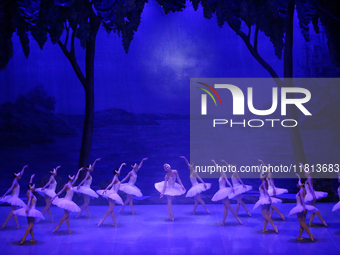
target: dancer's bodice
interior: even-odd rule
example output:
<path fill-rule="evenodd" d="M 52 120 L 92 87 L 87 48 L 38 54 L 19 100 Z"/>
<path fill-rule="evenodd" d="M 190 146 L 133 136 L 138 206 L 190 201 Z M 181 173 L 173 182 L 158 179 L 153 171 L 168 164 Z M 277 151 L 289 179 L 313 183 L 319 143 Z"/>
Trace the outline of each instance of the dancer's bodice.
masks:
<path fill-rule="evenodd" d="M 86 179 L 83 185 L 83 186 L 88 187 L 90 187 L 92 183 L 92 177 L 90 174 L 89 178 Z"/>
<path fill-rule="evenodd" d="M 197 179 L 195 178 L 190 178 L 190 179 L 192 186 L 198 185 Z"/>
<path fill-rule="evenodd" d="M 20 186 L 17 182 L 12 190 L 12 194 L 10 195 L 14 196 L 17 196 L 18 198 L 20 191 Z"/>
<path fill-rule="evenodd" d="M 66 196 L 64 198 L 68 200 L 72 200 L 73 196 L 73 190 L 71 185 L 68 185 L 66 193 Z"/>
<path fill-rule="evenodd" d="M 238 178 L 232 176 L 231 179 L 233 187 L 241 185 L 240 184 L 238 180 Z"/>
<path fill-rule="evenodd" d="M 168 185 L 170 186 L 174 186 L 175 184 L 176 179 L 176 175 L 169 177 L 168 178 Z"/>
<path fill-rule="evenodd" d="M 311 189 L 309 180 L 311 179 L 308 179 L 305 183 L 305 189 L 307 193 L 311 193 Z"/>
<path fill-rule="evenodd" d="M 302 205 L 300 194 L 300 192 L 296 194 L 296 199 L 297 205 Z"/>
<path fill-rule="evenodd" d="M 36 198 L 31 192 L 31 201 L 29 207 L 30 209 L 35 208 L 37 199 Z"/>
<path fill-rule="evenodd" d="M 130 174 L 130 176 L 128 184 L 132 186 L 134 186 L 136 182 L 137 178 L 137 173 L 136 175 L 135 171 L 131 171 Z"/>
<path fill-rule="evenodd" d="M 219 180 L 219 189 L 225 188 L 226 186 L 226 182 L 224 178 L 220 177 Z"/>
<path fill-rule="evenodd" d="M 57 183 L 55 179 L 53 178 L 48 187 L 48 189 L 55 191 L 56 189 Z"/>

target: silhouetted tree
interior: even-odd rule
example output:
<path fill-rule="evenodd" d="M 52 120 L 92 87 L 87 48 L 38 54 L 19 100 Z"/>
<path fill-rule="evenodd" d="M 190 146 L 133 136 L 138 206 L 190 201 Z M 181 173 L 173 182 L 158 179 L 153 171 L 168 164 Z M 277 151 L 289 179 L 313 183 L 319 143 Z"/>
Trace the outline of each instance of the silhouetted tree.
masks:
<path fill-rule="evenodd" d="M 86 102 L 85 109 L 85 116 L 79 162 L 79 167 L 88 165 L 92 140 L 94 111 L 94 69 L 96 36 L 101 25 L 105 28 L 107 32 L 116 32 L 122 39 L 123 47 L 127 53 L 135 32 L 136 32 L 141 20 L 141 14 L 147 0 L 2 0 L 0 3 L 0 69 L 5 69 L 7 64 L 13 55 L 13 49 L 12 36 L 15 31 L 19 37 L 24 54 L 27 58 L 30 52 L 29 43 L 29 32 L 42 50 L 47 40 L 47 36 L 49 35 L 53 44 L 58 44 L 62 51 L 69 61 L 84 89 Z M 182 10 L 185 6 L 185 1 L 174 1 L 158 0 L 159 4 L 163 7 L 165 12 Z M 77 38 L 80 42 L 80 46 L 85 50 L 85 72 L 79 67 L 75 52 L 75 41 Z M 63 34 L 65 35 L 63 41 L 61 37 Z"/>

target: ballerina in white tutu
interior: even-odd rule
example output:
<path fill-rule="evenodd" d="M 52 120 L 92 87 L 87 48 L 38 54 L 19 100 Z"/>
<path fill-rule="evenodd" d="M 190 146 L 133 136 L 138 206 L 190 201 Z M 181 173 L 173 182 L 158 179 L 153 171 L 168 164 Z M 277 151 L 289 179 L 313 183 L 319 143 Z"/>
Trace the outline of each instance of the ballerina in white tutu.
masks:
<path fill-rule="evenodd" d="M 299 189 L 300 189 L 296 196 L 297 205 L 289 212 L 289 216 L 294 215 L 292 214 L 297 214 L 297 216 L 300 226 L 298 238 L 297 240 L 300 241 L 304 239 L 301 236 L 304 230 L 309 235 L 311 240 L 314 241 L 313 236 L 305 222 L 306 218 L 307 212 L 308 211 L 313 213 L 319 210 L 313 206 L 305 204 L 304 199 L 306 195 L 306 192 L 302 183 L 301 184 L 301 179 L 299 175 L 295 174 L 297 175 L 299 179 L 298 184 Z"/>
<path fill-rule="evenodd" d="M 77 204 L 76 204 L 72 201 L 73 195 L 73 189 L 72 185 L 75 183 L 79 176 L 80 171 L 84 169 L 85 168 L 80 168 L 78 171 L 76 176 L 74 178 L 74 175 L 70 176 L 69 174 L 68 179 L 68 183 L 64 185 L 63 189 L 59 192 L 52 198 L 51 202 L 60 208 L 64 209 L 64 215 L 59 222 L 59 223 L 53 231 L 53 233 L 57 231 L 65 220 L 70 234 L 71 233 L 72 233 L 70 226 L 69 217 L 69 212 L 80 212 L 80 209 Z M 60 198 L 56 200 L 57 197 L 65 191 L 66 189 L 66 195 L 64 198 Z"/>
<path fill-rule="evenodd" d="M 133 196 L 141 197 L 143 196 L 139 188 L 135 186 L 135 183 L 137 179 L 137 174 L 138 170 L 142 167 L 143 161 L 147 160 L 149 158 L 143 158 L 139 165 L 138 166 L 136 162 L 132 165 L 132 169 L 128 174 L 121 182 L 119 190 L 123 191 L 127 196 L 126 200 L 123 205 L 121 209 L 117 212 L 119 213 L 122 212 L 127 204 L 129 204 L 133 215 L 134 214 L 135 214 L 133 207 Z M 128 183 L 126 185 L 121 183 L 125 182 L 128 178 L 130 178 Z"/>
<path fill-rule="evenodd" d="M 0 203 L 6 203 L 4 202 L 11 204 L 11 211 L 8 215 L 4 223 L 2 224 L 1 229 L 5 227 L 12 216 L 16 224 L 16 228 L 19 229 L 19 225 L 17 216 L 12 214 L 17 208 L 17 206 L 24 207 L 26 207 L 26 205 L 19 197 L 20 190 L 20 186 L 18 182 L 20 180 L 24 173 L 24 171 L 27 167 L 27 165 L 25 165 L 22 170 L 18 173 L 14 173 L 14 177 L 15 177 L 12 183 L 12 185 L 7 191 L 0 199 Z M 10 191 L 12 191 L 11 195 L 6 196 Z"/>
<path fill-rule="evenodd" d="M 316 200 L 325 197 L 327 197 L 328 193 L 319 191 L 315 191 L 313 187 L 313 182 L 310 173 L 304 166 L 301 162 L 300 164 L 303 169 L 304 169 L 305 175 L 305 176 L 307 179 L 305 182 L 306 195 L 304 199 L 306 204 L 314 206 L 316 205 Z M 316 215 L 318 216 L 324 226 L 326 227 L 328 226 L 326 222 L 321 215 L 319 211 L 315 211 L 317 212 L 311 214 L 311 216 L 309 224 L 310 228 L 313 224 L 312 223 L 315 216 Z"/>
<path fill-rule="evenodd" d="M 225 225 L 225 221 L 229 210 L 240 224 L 242 225 L 243 224 L 230 204 L 229 198 L 228 196 L 233 193 L 234 193 L 234 190 L 231 184 L 228 180 L 226 173 L 221 170 L 221 175 L 219 179 L 219 191 L 216 192 L 212 199 L 212 201 L 219 201 L 221 200 L 224 207 L 224 211 L 223 218 L 221 225 Z M 212 161 L 215 165 L 216 169 L 218 169 L 216 162 L 213 159 Z M 226 182 L 229 186 L 228 189 L 226 186 Z M 226 163 L 228 167 L 230 165 L 229 164 L 225 162 Z"/>
<path fill-rule="evenodd" d="M 265 169 L 262 168 L 262 166 L 266 168 L 267 170 L 268 189 L 268 194 L 272 197 L 273 197 L 286 193 L 288 193 L 288 189 L 278 188 L 275 186 L 273 176 L 271 171 L 272 169 L 271 165 L 270 167 L 266 166 L 262 160 L 260 159 L 257 161 L 261 162 L 261 171 Z M 277 212 L 282 219 L 283 220 L 285 220 L 284 216 L 280 211 L 277 206 L 271 204 L 270 217 L 272 217 L 274 210 Z"/>
<path fill-rule="evenodd" d="M 171 221 L 174 221 L 174 215 L 172 209 L 172 201 L 174 196 L 179 196 L 185 193 L 186 191 L 179 177 L 178 172 L 177 170 L 171 169 L 171 166 L 165 162 L 164 167 L 165 171 L 167 171 L 164 181 L 156 183 L 154 185 L 157 191 L 160 192 L 160 198 L 164 197 L 163 196 L 163 195 L 167 195 L 168 216 Z M 177 178 L 179 183 L 179 184 L 175 182 Z"/>
<path fill-rule="evenodd" d="M 126 163 L 122 163 L 119 168 L 120 169 L 114 169 L 113 174 L 114 172 L 114 176 L 112 182 L 107 186 L 105 190 L 98 190 L 97 193 L 108 199 L 109 204 L 109 208 L 105 213 L 103 218 L 99 220 L 98 227 L 104 222 L 104 221 L 109 214 L 110 214 L 113 221 L 113 226 L 116 226 L 116 222 L 114 213 L 114 209 L 115 203 L 117 203 L 123 205 L 123 202 L 121 198 L 117 193 L 119 189 L 120 185 L 120 182 L 118 178 L 120 174 L 122 167 L 127 164 Z"/>
<path fill-rule="evenodd" d="M 339 202 L 333 206 L 332 211 L 333 212 L 340 209 L 340 187 L 339 185 L 337 192 L 338 190 Z M 338 181 L 340 184 L 340 172 L 338 172 Z"/>
<path fill-rule="evenodd" d="M 35 190 L 35 186 L 33 183 L 33 178 L 35 175 L 33 174 L 30 179 L 30 182 L 28 186 L 27 196 L 28 202 L 26 207 L 13 211 L 13 214 L 16 215 L 27 217 L 28 226 L 25 232 L 24 236 L 21 240 L 20 244 L 22 245 L 25 241 L 28 234 L 30 233 L 30 234 L 33 239 L 28 242 L 33 243 L 37 242 L 35 241 L 33 229 L 35 221 L 36 218 L 43 219 L 44 219 L 44 217 L 42 213 L 36 209 L 35 208 L 37 199 L 36 198 L 33 193 Z"/>
<path fill-rule="evenodd" d="M 42 211 L 43 216 L 46 212 L 47 211 L 51 220 L 52 223 L 53 221 L 53 219 L 51 209 L 50 210 L 51 204 L 51 200 L 56 194 L 55 192 L 57 184 L 55 178 L 57 174 L 57 170 L 61 167 L 59 166 L 58 166 L 51 171 L 50 170 L 51 175 L 49 180 L 44 187 L 35 189 L 36 192 L 45 197 L 45 201 L 46 205 Z M 38 217 L 37 222 L 41 220 Z"/>
<path fill-rule="evenodd" d="M 262 211 L 262 215 L 264 219 L 264 224 L 262 232 L 267 232 L 268 230 L 266 229 L 268 222 L 273 226 L 275 232 L 278 233 L 278 231 L 277 227 L 272 220 L 269 214 L 269 211 L 271 207 L 272 203 L 279 203 L 283 202 L 279 199 L 270 196 L 268 192 L 268 187 L 267 172 L 262 172 L 260 177 L 262 182 L 262 183 L 259 188 L 260 193 L 260 197 L 259 199 L 254 206 L 253 210 L 260 206 Z"/>
<path fill-rule="evenodd" d="M 190 179 L 192 186 L 188 191 L 186 195 L 186 197 L 194 197 L 195 204 L 194 207 L 192 214 L 195 214 L 195 212 L 197 208 L 199 203 L 201 203 L 205 209 L 208 214 L 210 214 L 210 212 L 207 208 L 205 203 L 202 198 L 201 199 L 200 193 L 209 189 L 210 189 L 211 185 L 210 183 L 205 183 L 200 177 L 196 171 L 193 162 L 191 165 L 188 161 L 185 156 L 180 156 L 180 158 L 184 159 L 190 171 Z M 196 179 L 199 179 L 201 183 L 199 184 Z"/>
<path fill-rule="evenodd" d="M 80 193 L 84 194 L 83 195 L 84 202 L 81 208 L 81 210 L 76 217 L 77 218 L 81 215 L 84 209 L 86 209 L 88 218 L 90 217 L 89 206 L 88 208 L 90 201 L 91 197 L 94 198 L 98 198 L 98 194 L 93 190 L 90 187 L 92 183 L 92 179 L 91 172 L 93 172 L 96 162 L 101 160 L 102 159 L 98 158 L 93 162 L 93 164 L 88 166 L 87 168 L 87 172 L 85 177 L 78 186 L 73 188 L 74 191 Z"/>

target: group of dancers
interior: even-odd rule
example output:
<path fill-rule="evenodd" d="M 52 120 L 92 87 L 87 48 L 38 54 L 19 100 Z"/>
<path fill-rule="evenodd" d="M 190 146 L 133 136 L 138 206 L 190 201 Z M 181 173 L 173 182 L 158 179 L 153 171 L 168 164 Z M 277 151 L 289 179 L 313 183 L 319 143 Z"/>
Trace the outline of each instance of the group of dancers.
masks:
<path fill-rule="evenodd" d="M 132 169 L 125 178 L 119 181 L 120 172 L 126 164 L 122 163 L 119 168 L 113 169 L 114 176 L 111 183 L 103 190 L 95 191 L 91 189 L 92 178 L 91 174 L 100 158 L 96 158 L 92 165 L 80 168 L 75 175 L 68 175 L 68 181 L 59 192 L 55 193 L 57 183 L 55 179 L 59 166 L 50 171 L 51 176 L 44 187 L 36 189 L 33 183 L 34 173 L 30 179 L 27 194 L 27 206 L 19 197 L 20 190 L 19 181 L 23 175 L 27 165 L 18 173 L 14 173 L 14 179 L 12 185 L 0 199 L 0 203 L 8 202 L 11 206 L 11 210 L 1 228 L 6 226 L 12 216 L 18 229 L 19 227 L 17 215 L 27 217 L 28 225 L 20 244 L 24 243 L 28 234 L 32 237 L 31 243 L 35 243 L 33 228 L 35 223 L 44 218 L 44 214 L 48 212 L 50 218 L 53 223 L 52 213 L 50 208 L 51 203 L 64 210 L 64 214 L 53 231 L 56 232 L 65 220 L 70 234 L 71 232 L 69 217 L 70 212 L 77 212 L 77 219 L 85 209 L 89 218 L 90 216 L 89 205 L 91 197 L 96 198 L 100 195 L 108 200 L 109 207 L 98 223 L 98 228 L 105 220 L 109 214 L 113 221 L 113 226 L 116 226 L 114 208 L 116 203 L 122 205 L 120 212 L 129 204 L 133 215 L 133 196 L 139 197 L 143 196 L 139 188 L 135 186 L 138 171 L 147 158 L 143 158 L 140 164 L 135 163 L 131 165 Z M 210 213 L 200 194 L 211 188 L 211 183 L 205 183 L 195 170 L 194 164 L 189 162 L 184 156 L 180 156 L 185 162 L 190 172 L 190 179 L 192 186 L 187 192 L 182 183 L 177 170 L 172 169 L 168 163 L 164 164 L 165 176 L 164 181 L 155 183 L 155 188 L 160 194 L 160 198 L 167 195 L 168 216 L 170 220 L 174 222 L 174 214 L 172 208 L 172 203 L 174 196 L 179 196 L 186 193 L 186 197 L 193 197 L 195 202 L 193 211 L 194 215 L 199 203 L 203 206 L 206 212 Z M 230 183 L 225 172 L 221 171 L 221 175 L 219 179 L 219 190 L 212 196 L 212 201 L 221 201 L 224 207 L 223 218 L 221 225 L 224 225 L 229 210 L 239 223 L 243 224 L 237 215 L 241 205 L 250 217 L 250 212 L 241 198 L 241 194 L 252 190 L 252 186 L 244 184 L 235 171 L 232 175 Z M 300 226 L 298 240 L 302 240 L 301 236 L 304 230 L 314 242 L 313 236 L 305 223 L 307 211 L 312 212 L 309 224 L 310 227 L 316 214 L 319 217 L 323 225 L 328 226 L 315 206 L 316 200 L 328 196 L 327 192 L 314 191 L 312 179 L 309 172 L 304 169 L 307 180 L 303 184 L 299 175 L 298 183 L 299 191 L 296 196 L 297 205 L 290 211 L 289 216 L 296 213 Z M 266 233 L 269 222 L 274 230 L 278 234 L 278 230 L 271 217 L 275 210 L 283 220 L 286 220 L 275 204 L 283 202 L 275 196 L 289 192 L 288 190 L 275 187 L 272 173 L 268 167 L 269 171 L 262 171 L 260 177 L 262 182 L 259 188 L 260 196 L 253 209 L 261 207 L 264 224 L 262 231 Z M 37 199 L 33 193 L 35 191 L 45 197 L 46 206 L 41 212 L 35 209 Z M 74 191 L 82 194 L 84 202 L 81 208 L 72 201 Z M 78 179 L 82 170 L 86 170 L 86 175 L 78 186 L 73 186 Z M 236 212 L 231 206 L 229 199 L 237 198 Z M 119 190 L 127 194 L 125 203 L 118 194 Z M 340 209 L 340 201 L 333 207 L 333 211 Z M 63 199 L 58 197 L 66 190 L 66 195 Z M 261 166 L 265 166 L 264 161 L 260 160 Z M 221 160 L 228 167 L 227 161 Z M 338 190 L 340 200 L 340 186 Z M 17 210 L 18 206 L 23 208 Z M 216 162 L 212 160 L 216 167 Z M 340 183 L 340 173 L 338 179 Z M 128 180 L 128 183 L 122 183 Z"/>

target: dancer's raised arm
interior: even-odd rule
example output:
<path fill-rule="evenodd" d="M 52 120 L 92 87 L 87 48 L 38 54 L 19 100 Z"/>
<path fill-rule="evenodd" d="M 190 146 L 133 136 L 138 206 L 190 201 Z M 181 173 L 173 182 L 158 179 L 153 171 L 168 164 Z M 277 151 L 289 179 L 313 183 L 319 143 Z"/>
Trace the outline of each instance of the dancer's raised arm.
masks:
<path fill-rule="evenodd" d="M 93 163 L 90 168 L 93 170 L 95 166 L 96 162 L 101 160 L 101 158 L 97 158 Z"/>
<path fill-rule="evenodd" d="M 78 171 L 73 181 L 72 180 L 72 185 L 74 185 L 77 180 L 79 176 L 80 172 L 81 171 L 85 169 L 84 167 L 81 167 Z"/>
<path fill-rule="evenodd" d="M 26 168 L 29 166 L 27 165 L 25 165 L 21 171 L 20 173 L 20 177 L 22 177 Z"/>
<path fill-rule="evenodd" d="M 178 158 L 180 158 L 184 159 L 189 169 L 191 168 L 191 166 L 189 162 L 186 158 L 185 156 L 181 156 Z"/>
<path fill-rule="evenodd" d="M 148 158 L 143 158 L 138 166 L 138 167 L 135 171 L 137 172 L 142 166 L 143 162 L 146 160 L 148 160 Z"/>

